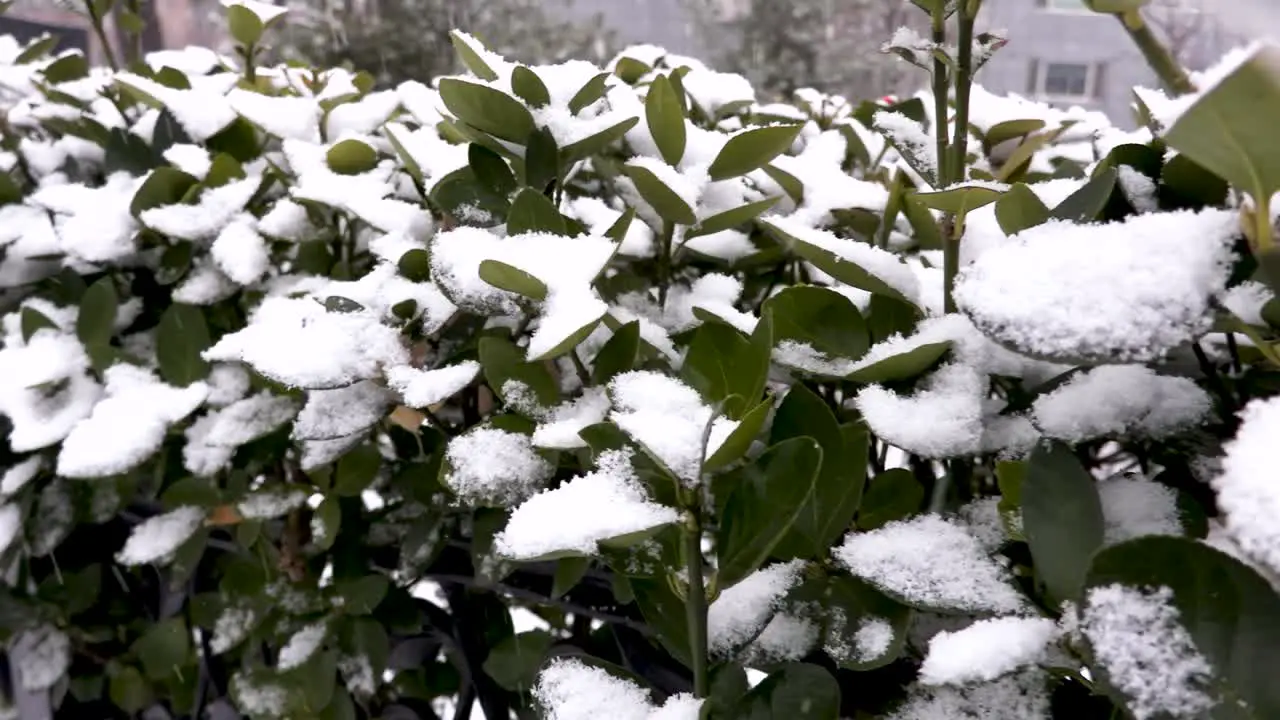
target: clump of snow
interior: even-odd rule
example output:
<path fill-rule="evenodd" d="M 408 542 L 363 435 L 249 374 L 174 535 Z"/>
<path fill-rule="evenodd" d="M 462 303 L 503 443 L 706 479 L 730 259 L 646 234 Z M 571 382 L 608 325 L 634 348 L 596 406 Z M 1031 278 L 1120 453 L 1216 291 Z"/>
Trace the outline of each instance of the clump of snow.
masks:
<path fill-rule="evenodd" d="M 1054 620 L 1045 618 L 1001 617 L 978 621 L 964 629 L 956 632 L 941 631 L 930 640 L 928 651 L 920 671 L 920 682 L 929 685 L 958 685 L 990 681 L 1028 665 L 1040 662 L 1045 656 L 1047 647 L 1056 638 L 1057 626 Z"/>
<path fill-rule="evenodd" d="M 449 468 L 443 479 L 446 486 L 462 501 L 468 503 L 488 503 L 506 506 L 517 504 L 533 496 L 554 473 L 554 467 L 534 451 L 528 435 L 482 426 L 450 440 L 445 457 Z"/>
<path fill-rule="evenodd" d="M 1130 434 L 1146 438 L 1158 439 L 1196 425 L 1211 412 L 1213 403 L 1210 395 L 1188 378 L 1158 375 L 1152 369 L 1139 365 L 1109 365 L 1095 368 L 1072 377 L 1068 382 L 1036 400 L 1033 409 L 1035 423 L 1045 436 L 1074 444 L 1106 436 Z"/>
<path fill-rule="evenodd" d="M 855 398 L 856 407 L 875 434 L 893 445 L 926 457 L 945 457 L 970 454 L 981 448 L 984 428 L 984 412 L 983 401 L 987 393 L 987 378 L 970 367 L 958 364 L 951 364 L 943 367 L 923 380 L 915 393 L 907 398 L 878 384 L 863 388 Z"/>
<path fill-rule="evenodd" d="M 205 518 L 205 511 L 197 507 L 181 507 L 175 510 L 149 518 L 135 527 L 125 545 L 116 556 L 117 561 L 125 565 L 138 565 L 160 562 L 171 555 L 199 529 Z"/>
<path fill-rule="evenodd" d="M 43 624 L 34 628 L 25 630 L 14 638 L 12 648 L 15 652 L 13 657 L 21 659 L 17 667 L 22 686 L 25 690 L 35 692 L 47 690 L 60 680 L 66 672 L 72 660 L 71 641 L 67 634 L 50 624 Z"/>
<path fill-rule="evenodd" d="M 410 407 L 421 408 L 431 407 L 445 400 L 465 388 L 479 375 L 481 368 L 479 362 L 467 360 L 452 366 L 430 370 L 422 370 L 407 366 L 400 366 L 388 368 L 386 375 L 389 386 L 400 394 L 405 403 Z"/>
<path fill-rule="evenodd" d="M 1118 476 L 1097 482 L 1105 523 L 1105 543 L 1110 545 L 1138 537 L 1152 535 L 1178 536 L 1184 534 L 1179 514 L 1177 492 L 1170 487 L 1144 478 Z"/>
<path fill-rule="evenodd" d="M 558 552 L 570 552 L 594 556 L 599 541 L 649 530 L 679 520 L 677 510 L 651 502 L 633 469 L 630 450 L 602 452 L 597 461 L 597 470 L 570 480 L 553 489 L 541 491 L 515 508 L 505 529 L 495 537 L 494 546 L 499 554 L 519 560 L 526 560 Z"/>
<path fill-rule="evenodd" d="M 873 617 L 867 617 L 863 621 L 854 635 L 854 654 L 859 661 L 866 662 L 874 660 L 884 655 L 891 645 L 895 634 L 892 625 L 885 619 Z"/>
<path fill-rule="evenodd" d="M 722 591 L 708 609 L 708 625 L 709 647 L 713 653 L 724 655 L 750 641 L 760 633 L 780 606 L 785 595 L 797 581 L 804 564 L 804 560 L 797 559 L 784 563 L 777 563 L 755 571 L 732 586 Z"/>
<path fill-rule="evenodd" d="M 294 438 L 312 440 L 334 439 L 365 430 L 384 417 L 391 405 L 391 393 L 381 386 L 371 381 L 361 381 L 345 387 L 332 390 L 314 390 L 309 392 L 306 403 L 295 420 L 292 434 Z"/>
<path fill-rule="evenodd" d="M 876 129 L 886 134 L 899 149 L 922 165 L 921 169 L 930 173 L 933 178 L 937 177 L 938 162 L 936 142 L 924 128 L 922 124 L 899 112 L 883 110 L 876 113 L 873 118 L 873 123 Z"/>
<path fill-rule="evenodd" d="M 766 226 L 771 226 L 784 235 L 832 254 L 837 260 L 857 266 L 910 301 L 917 302 L 920 296 L 920 287 L 918 277 L 899 256 L 866 243 L 838 237 L 830 232 L 813 228 L 792 218 L 770 216 L 762 221 Z"/>
<path fill-rule="evenodd" d="M 581 396 L 549 410 L 539 418 L 541 422 L 535 430 L 532 439 L 533 444 L 538 447 L 558 449 L 570 449 L 587 447 L 587 443 L 579 434 L 584 428 L 604 421 L 610 408 L 609 399 L 605 388 L 589 388 L 584 390 Z M 515 381 L 509 381 L 504 385 L 503 392 L 504 396 L 511 396 L 506 387 Z"/>
<path fill-rule="evenodd" d="M 286 671 L 297 667 L 309 660 L 322 645 L 327 635 L 327 625 L 323 622 L 317 622 L 306 626 L 294 633 L 280 650 L 277 662 L 277 670 Z"/>
<path fill-rule="evenodd" d="M 1241 414 L 1242 423 L 1236 437 L 1226 445 L 1220 474 L 1212 482 L 1227 533 L 1236 541 L 1244 552 L 1274 572 L 1280 572 L 1280 527 L 1274 520 L 1280 516 L 1280 485 L 1276 484 L 1274 471 L 1275 441 L 1280 435 L 1280 398 L 1251 401 Z"/>
<path fill-rule="evenodd" d="M 594 720 L 605 717 L 615 720 L 697 720 L 702 702 L 686 694 L 677 694 L 670 697 L 663 707 L 654 707 L 647 692 L 634 683 L 615 677 L 599 667 L 588 665 L 575 658 L 558 658 L 550 663 L 539 675 L 533 696 L 542 709 L 546 720 Z"/>
<path fill-rule="evenodd" d="M 242 361 L 269 378 L 293 386 L 305 388 L 332 388 L 375 377 L 383 366 L 402 365 L 408 363 L 408 352 L 395 329 L 382 323 L 367 310 L 348 312 L 330 312 L 314 298 L 267 297 L 257 308 L 245 329 L 225 335 L 203 354 L 206 360 Z"/>
<path fill-rule="evenodd" d="M 907 700 L 887 720 L 957 720 L 963 718 L 978 720 L 1048 720 L 1051 716 L 1047 677 L 1042 671 L 1028 670 L 989 682 L 961 687 L 943 686 L 931 686 L 918 683 L 911 686 Z"/>
<path fill-rule="evenodd" d="M 210 650 L 216 654 L 220 654 L 234 647 L 246 639 L 261 618 L 261 613 L 249 605 L 233 604 L 225 608 L 216 619 L 210 643 Z"/>
<path fill-rule="evenodd" d="M 1196 647 L 1191 636 L 1181 623 L 1170 588 L 1142 589 L 1113 584 L 1089 589 L 1082 614 L 1080 628 L 1092 647 L 1095 658 L 1106 670 L 1110 682 L 1128 698 L 1127 707 L 1137 720 L 1159 717 L 1196 717 L 1209 710 L 1216 704 L 1211 692 L 1212 668 Z"/>
<path fill-rule="evenodd" d="M 36 476 L 43 466 L 43 460 L 41 456 L 35 455 L 8 467 L 0 478 L 0 498 L 9 497 L 15 494 L 31 480 Z"/>
<path fill-rule="evenodd" d="M 1234 315 L 1246 324 L 1265 327 L 1267 324 L 1261 313 L 1262 309 L 1274 296 L 1270 289 L 1262 283 L 1254 281 L 1247 281 L 1228 290 L 1221 298 L 1221 303 Z"/>
<path fill-rule="evenodd" d="M 747 666 L 799 661 L 813 650 L 819 641 L 820 628 L 815 619 L 803 614 L 784 611 L 774 614 L 760 634 L 743 650 L 741 659 Z"/>
<path fill-rule="evenodd" d="M 1170 350 L 1207 332 L 1212 324 L 1212 299 L 1224 290 L 1233 258 L 1232 243 L 1238 231 L 1238 218 L 1232 211 L 1206 210 L 1157 213 L 1134 216 L 1118 223 L 1088 224 L 1053 221 L 1022 232 L 1005 245 L 988 251 L 961 272 L 954 294 L 959 305 L 982 331 L 1002 343 L 1037 356 L 1110 362 L 1138 362 L 1159 359 Z"/>
<path fill-rule="evenodd" d="M 246 520 L 267 519 L 281 516 L 301 506 L 306 500 L 308 494 L 302 490 L 277 488 L 252 492 L 237 504 L 237 509 Z"/>
<path fill-rule="evenodd" d="M 610 420 L 658 459 L 680 479 L 690 485 L 697 484 L 704 459 L 711 456 L 737 427 L 738 423 L 723 417 L 713 418 L 713 410 L 704 403 L 696 391 L 678 380 L 656 372 L 632 371 L 618 376 L 610 383 L 610 392 L 616 409 L 610 413 Z M 708 423 L 711 427 L 704 454 L 702 445 Z"/>
<path fill-rule="evenodd" d="M 890 523 L 874 531 L 849 534 L 842 545 L 834 550 L 837 560 L 854 574 L 888 594 L 913 605 L 973 613 L 1014 613 L 1024 609 L 1024 600 L 1012 585 L 1007 571 L 990 557 L 975 538 L 954 522 L 930 514 Z"/>

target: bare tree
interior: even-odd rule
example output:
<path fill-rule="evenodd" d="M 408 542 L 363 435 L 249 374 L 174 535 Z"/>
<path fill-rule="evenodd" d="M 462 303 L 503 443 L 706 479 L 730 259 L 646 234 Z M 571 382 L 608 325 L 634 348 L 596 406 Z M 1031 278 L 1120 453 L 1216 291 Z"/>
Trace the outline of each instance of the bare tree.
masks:
<path fill-rule="evenodd" d="M 1153 0 L 1144 10 L 1147 21 L 1162 37 L 1173 56 L 1181 65 L 1192 68 L 1203 68 L 1217 59 L 1235 40 L 1222 24 L 1216 14 L 1213 0 Z"/>

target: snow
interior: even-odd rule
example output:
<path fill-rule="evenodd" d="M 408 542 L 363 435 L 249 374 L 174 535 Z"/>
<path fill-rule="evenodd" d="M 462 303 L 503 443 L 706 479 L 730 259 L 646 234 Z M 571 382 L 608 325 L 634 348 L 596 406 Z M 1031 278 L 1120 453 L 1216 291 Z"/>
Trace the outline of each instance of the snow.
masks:
<path fill-rule="evenodd" d="M 117 364 L 107 369 L 104 375 L 106 382 L 105 397 L 95 405 L 90 415 L 77 423 L 63 441 L 57 460 L 57 473 L 63 477 L 82 478 L 107 477 L 125 472 L 142 463 L 159 449 L 170 426 L 195 411 L 207 397 L 208 387 L 201 381 L 184 388 L 176 388 L 158 381 L 151 372 L 128 364 Z"/>
<path fill-rule="evenodd" d="M 1224 524 L 1227 534 L 1232 537 L 1245 553 L 1274 572 L 1280 572 L 1280 529 L 1275 520 L 1280 514 L 1280 486 L 1276 483 L 1273 468 L 1275 439 L 1280 436 L 1280 398 L 1250 401 L 1241 414 L 1242 423 L 1235 438 L 1224 446 L 1225 456 L 1222 460 L 1221 474 L 1212 480 L 1219 510 L 1225 517 Z"/>
<path fill-rule="evenodd" d="M 194 84 L 191 89 L 179 89 L 171 88 L 153 80 L 128 72 L 121 72 L 114 76 L 115 82 L 155 99 L 167 109 L 195 142 L 202 142 L 222 131 L 235 120 L 236 116 L 223 94 Z"/>
<path fill-rule="evenodd" d="M 763 629 L 779 608 L 786 593 L 795 585 L 804 566 L 804 560 L 797 559 L 784 563 L 777 563 L 757 570 L 729 588 L 724 589 L 709 607 L 707 620 L 710 651 L 719 655 L 726 655 L 756 637 Z"/>
<path fill-rule="evenodd" d="M 223 7 L 241 6 L 253 13 L 265 25 L 272 23 L 287 12 L 288 8 L 257 0 L 220 0 Z"/>
<path fill-rule="evenodd" d="M 1222 305 L 1227 308 L 1230 312 L 1246 324 L 1265 327 L 1267 324 L 1261 313 L 1262 309 L 1275 295 L 1262 283 L 1254 281 L 1247 281 L 1228 290 L 1221 299 Z"/>
<path fill-rule="evenodd" d="M 171 555 L 199 529 L 205 518 L 205 511 L 197 507 L 181 507 L 170 512 L 154 516 L 135 526 L 124 546 L 116 555 L 116 560 L 125 565 L 138 565 L 162 562 Z"/>
<path fill-rule="evenodd" d="M 1105 544 L 1110 545 L 1138 537 L 1152 535 L 1178 536 L 1184 534 L 1179 514 L 1177 491 L 1157 482 L 1141 478 L 1117 476 L 1099 482 L 1097 487 L 1102 505 L 1105 523 Z"/>
<path fill-rule="evenodd" d="M 1139 96 L 1148 106 L 1155 120 L 1165 129 L 1171 129 L 1182 116 L 1226 79 L 1242 66 L 1273 46 L 1263 41 L 1256 41 L 1246 46 L 1237 47 L 1225 54 L 1217 63 L 1203 71 L 1192 74 L 1191 79 L 1197 91 L 1172 98 L 1166 97 L 1162 91 L 1144 89 Z"/>
<path fill-rule="evenodd" d="M 320 440 L 340 438 L 368 429 L 385 416 L 391 405 L 391 393 L 381 386 L 371 381 L 361 381 L 345 387 L 332 390 L 314 390 L 309 392 L 306 403 L 295 420 L 292 435 L 295 439 Z"/>
<path fill-rule="evenodd" d="M 818 642 L 820 629 L 816 621 L 808 617 L 785 612 L 775 614 L 759 635 L 742 653 L 744 665 L 766 665 L 775 663 L 799 661 L 813 650 Z"/>
<path fill-rule="evenodd" d="M 534 451 L 527 435 L 481 426 L 449 441 L 445 456 L 448 467 L 442 481 L 462 502 L 472 504 L 495 504 L 503 506 L 515 505 L 533 496 L 554 473 L 554 467 Z"/>
<path fill-rule="evenodd" d="M 201 418 L 188 429 L 188 450 L 183 452 L 198 452 L 205 448 L 221 448 L 229 450 L 264 436 L 293 419 L 298 412 L 298 406 L 292 398 L 274 395 L 267 391 L 262 391 L 253 395 L 236 401 Z"/>
<path fill-rule="evenodd" d="M 279 671 L 286 671 L 298 667 L 311 658 L 321 646 L 327 636 L 327 625 L 323 622 L 318 622 L 306 626 L 294 633 L 280 650 L 276 666 Z"/>
<path fill-rule="evenodd" d="M 938 159 L 935 139 L 926 132 L 922 124 L 901 113 L 881 110 L 873 116 L 873 124 L 876 129 L 886 134 L 899 149 L 924 165 L 921 169 L 934 173 L 932 177 L 937 177 Z"/>
<path fill-rule="evenodd" d="M 856 658 L 862 662 L 869 662 L 882 656 L 889 650 L 895 634 L 893 628 L 888 621 L 881 618 L 870 617 L 863 620 L 855 634 L 854 638 Z"/>
<path fill-rule="evenodd" d="M 1117 166 L 1118 172 L 1118 183 L 1124 195 L 1134 209 L 1140 212 L 1153 212 L 1159 209 L 1156 182 L 1146 175 L 1129 165 L 1121 164 Z"/>
<path fill-rule="evenodd" d="M 704 404 L 696 391 L 676 379 L 652 371 L 632 371 L 616 376 L 609 386 L 615 409 L 608 418 L 653 455 L 686 484 L 691 486 L 699 483 L 703 460 L 712 455 L 737 426 L 737 422 L 722 417 L 712 418 L 713 410 Z M 708 423 L 711 427 L 705 452 L 701 446 Z"/>
<path fill-rule="evenodd" d="M 1082 614 L 1080 629 L 1091 645 L 1095 658 L 1106 670 L 1110 683 L 1128 697 L 1127 708 L 1137 720 L 1168 716 L 1185 717 L 1199 716 L 1214 707 L 1216 701 L 1211 695 L 1213 669 L 1197 649 L 1191 636 L 1182 625 L 1169 588 L 1140 589 L 1115 584 L 1089 589 Z"/>
<path fill-rule="evenodd" d="M 1146 438 L 1159 439 L 1192 427 L 1206 419 L 1214 407 L 1210 395 L 1188 378 L 1157 375 L 1152 369 L 1137 365 L 1107 365 L 1074 375 L 1068 382 L 1036 400 L 1033 406 L 1036 426 L 1048 437 L 1076 443 L 1107 436 L 1130 434 Z"/>
<path fill-rule="evenodd" d="M 725 73 L 704 69 L 695 69 L 685 74 L 681 80 L 684 90 L 698 107 L 710 117 L 714 117 L 724 107 L 732 103 L 753 103 L 756 99 L 755 91 L 748 80 L 742 76 L 734 73 Z"/>
<path fill-rule="evenodd" d="M 254 491 L 241 500 L 236 507 L 242 517 L 249 520 L 263 520 L 282 516 L 300 507 L 305 503 L 308 493 L 298 489 L 278 488 Z"/>
<path fill-rule="evenodd" d="M 796 370 L 821 377 L 840 378 L 850 374 L 857 365 L 854 361 L 830 356 L 816 349 L 810 344 L 789 339 L 784 340 L 775 347 L 772 353 L 772 359 L 777 363 Z"/>
<path fill-rule="evenodd" d="M 174 289 L 173 297 L 174 301 L 187 304 L 205 306 L 217 303 L 233 295 L 237 289 L 236 285 L 219 270 L 211 259 L 199 258 L 178 287 Z"/>
<path fill-rule="evenodd" d="M 922 380 L 916 392 L 908 398 L 879 385 L 866 386 L 854 397 L 857 408 L 872 431 L 886 442 L 924 457 L 937 458 L 971 454 L 982 447 L 984 428 L 983 398 L 986 394 L 987 378 L 970 367 L 958 364 L 948 364 Z"/>
<path fill-rule="evenodd" d="M 830 253 L 839 260 L 857 266 L 899 293 L 910 301 L 915 302 L 920 294 L 919 282 L 913 271 L 897 255 L 858 241 L 837 237 L 832 233 L 807 226 L 791 218 L 769 216 L 761 222 L 799 241 Z"/>
<path fill-rule="evenodd" d="M 209 171 L 212 164 L 212 158 L 209 151 L 197 145 L 189 144 L 174 144 L 163 152 L 164 159 L 172 165 L 202 181 Z"/>
<path fill-rule="evenodd" d="M 706 180 L 699 181 L 657 158 L 638 156 L 628 161 L 626 166 L 641 168 L 650 172 L 664 185 L 683 201 L 691 209 L 696 209 Z"/>
<path fill-rule="evenodd" d="M 375 377 L 383 366 L 404 365 L 408 360 L 408 353 L 395 329 L 382 324 L 368 309 L 351 312 L 328 312 L 324 306 L 312 298 L 267 297 L 257 308 L 245 329 L 225 335 L 203 355 L 206 360 L 243 361 L 265 376 L 291 386 L 306 388 L 331 388 Z"/>
<path fill-rule="evenodd" d="M 388 385 L 400 395 L 408 406 L 416 408 L 430 408 L 446 400 L 468 386 L 480 374 L 481 366 L 477 361 L 467 360 L 452 366 L 430 370 L 422 370 L 407 366 L 388 367 L 386 374 Z"/>
<path fill-rule="evenodd" d="M 34 334 L 26 345 L 8 343 L 0 352 L 0 375 L 6 379 L 0 386 L 0 412 L 8 417 L 13 426 L 8 441 L 14 452 L 27 452 L 49 446 L 62 441 L 79 421 L 90 414 L 102 391 L 101 387 L 86 374 L 88 359 L 79 343 L 72 337 L 50 329 L 42 329 Z"/>
<path fill-rule="evenodd" d="M 221 271 L 230 279 L 241 285 L 251 285 L 259 279 L 268 271 L 270 264 L 270 256 L 266 242 L 255 229 L 252 217 L 247 215 L 239 218 L 224 227 L 211 246 L 211 256 Z"/>
<path fill-rule="evenodd" d="M 684 247 L 699 254 L 733 263 L 751 255 L 758 251 L 755 245 L 751 243 L 746 233 L 738 230 L 729 229 L 709 234 L 697 236 L 686 241 Z"/>
<path fill-rule="evenodd" d="M 930 640 L 928 651 L 920 671 L 920 682 L 929 685 L 958 685 L 990 681 L 1028 665 L 1038 663 L 1045 658 L 1047 648 L 1057 635 L 1057 626 L 1054 620 L 1045 618 L 1002 617 L 978 621 L 964 629 L 954 632 L 941 631 Z"/>
<path fill-rule="evenodd" d="M 16 463 L 6 469 L 0 479 L 0 498 L 10 497 L 15 494 L 40 472 L 43 466 L 43 457 L 36 455 Z"/>
<path fill-rule="evenodd" d="M 224 653 L 243 641 L 253 629 L 261 618 L 259 612 L 247 605 L 232 604 L 225 608 L 216 619 L 210 643 L 210 650 L 216 654 Z"/>
<path fill-rule="evenodd" d="M 585 664 L 576 658 L 562 657 L 551 661 L 541 672 L 533 692 L 534 699 L 542 708 L 545 720 L 594 720 L 606 716 L 614 720 L 697 720 L 702 702 L 686 694 L 671 695 L 663 707 L 655 707 L 651 702 L 647 692 L 632 682 L 615 677 L 601 668 Z"/>
<path fill-rule="evenodd" d="M 1082 225 L 1056 220 L 1020 233 L 1008 244 L 988 251 L 961 272 L 955 291 L 956 301 L 982 331 L 1001 343 L 1035 355 L 1109 362 L 1138 362 L 1159 359 L 1176 346 L 1193 340 L 1212 326 L 1212 299 L 1224 290 L 1234 256 L 1231 245 L 1238 231 L 1238 217 L 1232 211 L 1208 210 L 1157 213 L 1134 216 L 1117 223 Z"/>
<path fill-rule="evenodd" d="M 532 443 L 537 447 L 556 449 L 571 449 L 588 447 L 586 442 L 578 435 L 582 429 L 604 421 L 610 408 L 609 398 L 604 388 L 586 388 L 580 397 L 564 403 L 543 413 L 532 437 Z M 506 386 L 515 381 L 508 381 L 503 388 L 503 397 L 511 397 Z"/>
<path fill-rule="evenodd" d="M 602 235 L 623 215 L 623 211 L 612 208 L 599 198 L 587 196 L 565 200 L 565 214 L 581 221 L 592 235 Z M 632 221 L 628 226 L 627 231 L 619 246 L 619 254 L 638 258 L 651 257 L 654 253 L 654 235 L 652 229 L 642 222 Z"/>
<path fill-rule="evenodd" d="M 0 506 L 0 553 L 5 552 L 17 537 L 22 527 L 22 511 L 17 504 L 10 503 Z"/>
<path fill-rule="evenodd" d="M 918 683 L 911 686 L 907 701 L 889 716 L 888 720 L 1023 720 L 1049 720 L 1051 716 L 1049 694 L 1047 688 L 1048 678 L 1040 671 L 1026 671 L 990 682 L 965 687 L 931 686 Z"/>
<path fill-rule="evenodd" d="M 33 628 L 24 630 L 13 639 L 13 657 L 22 659 L 16 665 L 23 689 L 32 692 L 48 690 L 61 679 L 69 668 L 72 658 L 71 640 L 65 632 L 50 624 L 41 624 Z"/>
<path fill-rule="evenodd" d="M 245 206 L 261 184 L 261 179 L 256 176 L 230 182 L 221 186 L 204 190 L 195 205 L 175 204 L 151 208 L 142 212 L 139 217 L 146 226 L 159 233 L 180 239 L 195 241 L 216 237 Z"/>
<path fill-rule="evenodd" d="M 598 470 L 570 480 L 553 489 L 543 490 L 516 507 L 505 529 L 494 538 L 495 549 L 499 554 L 518 560 L 528 560 L 558 552 L 571 552 L 583 555 L 595 555 L 599 541 L 649 530 L 679 520 L 676 510 L 652 502 L 631 466 L 631 450 L 601 452 L 596 462 Z"/>
<path fill-rule="evenodd" d="M 1011 584 L 1007 571 L 989 557 L 977 540 L 956 523 L 934 515 L 920 515 L 909 520 L 892 522 L 874 531 L 850 534 L 834 552 L 837 560 L 852 573 L 887 593 L 913 605 L 975 613 L 1013 613 L 1024 609 L 1024 600 Z"/>
<path fill-rule="evenodd" d="M 289 198 L 281 198 L 274 203 L 269 211 L 258 220 L 258 230 L 265 235 L 283 240 L 299 242 L 312 238 L 317 231 L 310 222 L 305 207 Z"/>

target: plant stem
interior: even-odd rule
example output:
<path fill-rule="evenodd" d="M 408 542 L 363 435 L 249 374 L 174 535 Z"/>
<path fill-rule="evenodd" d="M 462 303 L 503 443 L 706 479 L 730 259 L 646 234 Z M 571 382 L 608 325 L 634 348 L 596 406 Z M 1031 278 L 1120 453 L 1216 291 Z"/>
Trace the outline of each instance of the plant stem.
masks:
<path fill-rule="evenodd" d="M 936 170 L 939 189 L 943 188 L 950 184 L 947 168 L 947 103 L 949 79 L 947 65 L 943 60 L 935 56 L 932 75 L 932 90 L 934 98 L 935 121 L 934 125 L 936 144 L 937 165 Z M 932 13 L 932 42 L 939 47 L 944 46 L 946 39 L 945 10 L 939 9 Z"/>
<path fill-rule="evenodd" d="M 942 219 L 942 228 L 944 263 L 944 312 L 949 314 L 958 311 L 954 298 L 954 291 L 955 281 L 959 271 L 960 245 L 961 239 L 957 235 L 956 229 L 958 225 L 953 217 L 948 214 Z"/>
<path fill-rule="evenodd" d="M 688 580 L 686 605 L 695 695 L 700 698 L 706 698 L 709 693 L 707 608 L 701 540 L 701 525 L 696 501 L 687 513 L 683 530 Z"/>
<path fill-rule="evenodd" d="M 664 223 L 658 259 L 658 269 L 659 291 L 658 303 L 660 308 L 665 308 L 666 300 L 671 279 L 671 248 L 674 231 L 674 226 L 670 223 Z"/>
<path fill-rule="evenodd" d="M 114 54 L 111 44 L 106 35 L 103 23 L 103 18 L 98 15 L 93 0 L 85 0 L 86 13 L 90 20 L 92 28 L 102 47 L 103 54 L 110 68 L 114 71 L 119 71 L 119 66 Z"/>
<path fill-rule="evenodd" d="M 962 11 L 958 13 L 959 28 L 957 65 L 954 84 L 956 111 L 954 134 L 950 149 L 952 156 L 949 166 L 951 183 L 964 182 L 967 174 L 967 160 L 969 109 L 972 79 L 972 51 L 975 21 L 975 16 Z"/>
<path fill-rule="evenodd" d="M 1116 15 L 1151 67 L 1165 86 L 1176 95 L 1188 94 L 1196 91 L 1196 87 L 1184 69 L 1170 51 L 1155 35 L 1138 10 L 1134 10 Z"/>

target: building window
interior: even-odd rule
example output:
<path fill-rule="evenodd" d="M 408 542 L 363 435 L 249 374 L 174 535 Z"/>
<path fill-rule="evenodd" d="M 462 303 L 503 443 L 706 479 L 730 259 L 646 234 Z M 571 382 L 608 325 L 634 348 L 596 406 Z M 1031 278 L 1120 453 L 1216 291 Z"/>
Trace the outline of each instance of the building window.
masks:
<path fill-rule="evenodd" d="M 1041 62 L 1033 65 L 1032 81 L 1032 92 L 1039 97 L 1064 100 L 1092 100 L 1099 96 L 1102 66 L 1097 64 L 1054 62 Z"/>

